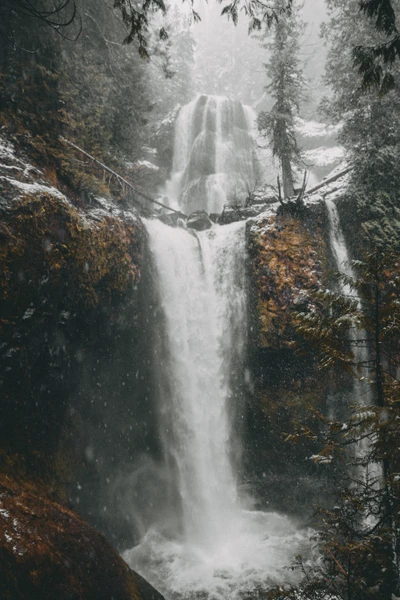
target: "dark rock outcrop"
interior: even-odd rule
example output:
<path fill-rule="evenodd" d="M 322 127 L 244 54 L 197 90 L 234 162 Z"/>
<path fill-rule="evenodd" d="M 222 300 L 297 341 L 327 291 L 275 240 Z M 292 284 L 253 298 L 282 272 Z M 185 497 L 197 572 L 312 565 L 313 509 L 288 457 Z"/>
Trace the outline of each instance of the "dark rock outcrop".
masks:
<path fill-rule="evenodd" d="M 198 210 L 200 211 L 195 211 L 190 214 L 187 220 L 187 227 L 199 231 L 203 231 L 212 227 L 213 224 L 210 218 L 206 212 L 202 210 Z"/>
<path fill-rule="evenodd" d="M 298 218 L 272 215 L 251 228 L 249 240 L 253 281 L 257 307 L 258 346 L 279 349 L 292 347 L 296 333 L 296 320 L 295 311 L 300 309 L 300 304 L 307 301 L 307 292 L 321 286 L 326 273 L 326 247 L 321 214 L 315 217 L 311 226 L 306 221 Z"/>
<path fill-rule="evenodd" d="M 6 475 L 0 475 L 0 597 L 4 600 L 113 600 L 163 600 L 162 596 L 148 583 L 132 571 L 101 534 L 81 519 L 76 513 L 49 497 L 41 486 L 27 481 L 22 482 Z"/>
<path fill-rule="evenodd" d="M 323 426 L 314 416 L 318 411 L 326 415 L 328 396 L 336 389 L 347 385 L 336 373 L 330 376 L 319 371 L 316 354 L 299 332 L 297 314 L 311 304 L 310 291 L 326 287 L 330 265 L 324 207 L 322 202 L 309 207 L 305 206 L 301 216 L 278 215 L 272 210 L 265 211 L 249 229 L 250 278 L 252 305 L 252 337 L 250 347 L 250 363 L 252 371 L 253 388 L 247 407 L 246 445 L 248 449 L 246 464 L 248 477 L 269 507 L 299 514 L 310 514 L 312 504 L 321 499 L 327 484 L 328 469 L 322 470 L 310 459 L 317 450 L 319 443 L 305 437 L 289 441 L 297 423 L 316 432 Z"/>
<path fill-rule="evenodd" d="M 0 336 L 0 392 L 2 399 L 2 418 L 0 422 L 0 455 L 13 462 L 13 476 L 39 482 L 40 490 L 32 490 L 46 507 L 54 490 L 58 497 L 67 498 L 91 524 L 101 529 L 115 546 L 133 545 L 135 539 L 130 506 L 122 500 L 130 494 L 123 485 L 133 468 L 132 464 L 141 451 L 155 446 L 149 427 L 152 409 L 143 381 L 151 379 L 146 375 L 147 359 L 141 345 L 143 325 L 139 320 L 145 243 L 144 228 L 136 214 L 107 199 L 93 198 L 88 205 L 54 187 L 44 173 L 30 164 L 20 151 L 0 138 Z M 41 578 L 37 594 L 18 595 L 20 588 L 9 585 L 12 598 L 64 598 L 56 593 L 45 595 L 64 567 L 53 561 L 46 568 L 47 583 Z M 18 557 L 7 556 L 9 577 L 15 577 L 15 586 L 24 581 L 24 567 L 19 568 Z M 74 595 L 73 589 L 69 598 L 112 598 L 113 594 Z M 114 590 L 123 590 L 123 582 L 118 583 L 119 568 L 113 572 Z M 74 527 L 76 516 L 65 520 L 65 536 L 69 536 L 67 523 Z M 142 598 L 122 591 L 115 598 Z M 19 499 L 18 483 L 10 494 Z M 98 568 L 99 576 L 106 568 L 104 560 Z M 91 527 L 79 521 L 82 531 Z M 0 471 L 5 472 L 1 460 Z"/>
<path fill-rule="evenodd" d="M 24 188 L 3 213 L 2 243 L 0 249 L 0 269 L 1 318 L 0 323 L 2 367 L 0 377 L 4 413 L 0 428 L 1 441 L 13 451 L 36 452 L 49 456 L 57 446 L 69 397 L 73 395 L 85 356 L 92 345 L 97 345 L 100 341 L 93 338 L 94 330 L 101 331 L 101 322 L 117 323 L 127 297 L 132 301 L 140 276 L 140 267 L 143 239 L 142 225 L 128 216 L 121 217 L 99 210 L 84 214 L 60 195 L 33 185 Z"/>

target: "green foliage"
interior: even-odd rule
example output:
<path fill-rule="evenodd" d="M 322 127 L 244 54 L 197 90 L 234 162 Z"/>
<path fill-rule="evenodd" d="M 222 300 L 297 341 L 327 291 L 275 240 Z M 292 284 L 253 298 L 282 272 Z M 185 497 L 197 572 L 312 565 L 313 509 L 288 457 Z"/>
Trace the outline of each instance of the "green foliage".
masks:
<path fill-rule="evenodd" d="M 75 0 L 56 0 L 52 3 L 47 0 L 41 0 L 34 2 L 27 0 L 3 0 L 0 7 L 0 37 L 1 41 L 0 54 L 3 53 L 3 59 L 9 49 L 18 49 L 31 53 L 36 51 L 36 44 L 30 45 L 22 44 L 18 34 L 21 23 L 25 24 L 34 31 L 44 25 L 51 28 L 55 32 L 65 37 L 64 30 L 69 31 L 74 21 L 79 19 Z M 78 31 L 71 34 L 76 38 L 79 34 L 79 24 Z"/>
<path fill-rule="evenodd" d="M 391 0 L 363 0 L 359 3 L 361 12 L 368 16 L 373 21 L 377 32 L 384 34 L 386 39 L 374 45 L 369 44 L 364 46 L 358 45 L 353 50 L 353 59 L 362 77 L 362 86 L 364 90 L 374 87 L 379 89 L 381 96 L 395 87 L 395 78 L 392 72 L 387 70 L 400 58 L 400 36 L 396 22 L 396 12 L 393 7 Z"/>
<path fill-rule="evenodd" d="M 379 43 L 381 35 L 367 18 L 360 15 L 358 1 L 329 0 L 330 22 L 323 28 L 323 34 L 330 46 L 327 62 L 326 81 L 331 88 L 333 94 L 323 103 L 323 108 L 328 117 L 335 122 L 342 125 L 340 140 L 346 148 L 348 160 L 354 167 L 351 177 L 350 195 L 356 199 L 360 212 L 365 216 L 374 211 L 376 204 L 400 206 L 400 180 L 397 165 L 400 158 L 400 110 L 398 85 L 383 96 L 378 96 L 374 90 L 363 91 L 360 86 L 356 67 L 353 63 L 351 47 L 355 45 L 364 46 L 369 43 Z M 399 70 L 399 64 L 393 67 L 393 75 Z"/>
<path fill-rule="evenodd" d="M 245 15 L 249 18 L 249 31 L 256 30 L 261 30 L 266 25 L 268 29 L 274 24 L 279 22 L 280 18 L 284 15 L 291 15 L 293 0 L 284 0 L 278 7 L 275 2 L 265 3 L 260 0 L 234 0 L 224 7 L 221 14 L 226 15 L 232 20 L 234 24 L 237 24 L 239 17 L 239 12 L 243 11 Z M 223 0 L 218 1 L 223 2 Z"/>
<path fill-rule="evenodd" d="M 14 35 L 20 47 L 36 49 L 33 55 L 17 49 L 9 51 L 1 69 L 0 90 L 3 113 L 0 120 L 25 148 L 36 163 L 45 168 L 55 185 L 66 184 L 85 199 L 92 194 L 105 194 L 109 191 L 103 180 L 103 174 L 95 171 L 61 141 L 59 135 L 69 139 L 124 175 L 128 174 L 129 164 L 143 156 L 143 147 L 148 138 L 148 115 L 152 107 L 147 73 L 148 65 L 138 57 L 135 46 L 123 46 L 120 42 L 125 28 L 118 14 L 113 11 L 111 2 L 88 0 L 81 15 L 82 33 L 76 41 L 68 44 L 41 20 L 33 28 L 30 21 L 21 20 L 12 22 Z"/>
<path fill-rule="evenodd" d="M 375 26 L 378 31 L 382 31 L 388 36 L 397 32 L 396 23 L 396 16 L 390 0 L 360 0 L 360 10 L 371 18 L 375 18 Z"/>
<path fill-rule="evenodd" d="M 163 0 L 146 0 L 140 8 L 130 0 L 114 0 L 114 7 L 120 10 L 122 15 L 123 20 L 128 29 L 128 33 L 124 40 L 124 44 L 129 44 L 134 41 L 138 41 L 138 50 L 141 57 L 146 58 L 150 57 L 148 44 L 150 33 L 150 23 L 152 15 L 156 13 L 160 13 L 165 16 L 167 12 L 167 6 Z M 163 26 L 159 26 L 157 35 L 160 40 L 166 40 L 168 37 L 167 29 Z M 191 9 L 192 18 L 195 22 L 201 19 L 198 14 L 193 7 L 194 2 L 191 0 L 189 2 Z"/>

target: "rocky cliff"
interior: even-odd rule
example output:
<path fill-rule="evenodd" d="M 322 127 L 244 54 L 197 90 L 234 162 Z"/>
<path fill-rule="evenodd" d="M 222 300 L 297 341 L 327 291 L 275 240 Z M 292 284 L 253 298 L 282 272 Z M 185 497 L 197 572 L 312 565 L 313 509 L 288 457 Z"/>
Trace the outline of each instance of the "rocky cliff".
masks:
<path fill-rule="evenodd" d="M 138 319 L 144 246 L 143 226 L 129 207 L 121 208 L 104 199 L 95 199 L 83 208 L 79 197 L 62 193 L 10 143 L 2 139 L 0 145 L 0 330 L 2 417 L 0 426 L 1 502 L 0 518 L 1 588 L 3 598 L 113 598 L 151 599 L 162 598 L 152 588 L 131 572 L 105 539 L 66 505 L 72 503 L 79 508 L 81 490 L 83 514 L 90 513 L 79 479 L 94 482 L 90 493 L 97 494 L 104 474 L 104 456 L 112 445 L 112 460 L 119 454 L 116 438 L 130 450 L 132 445 L 141 443 L 146 434 L 124 430 L 126 411 L 139 389 L 126 380 L 127 362 L 139 355 L 140 340 Z M 106 505 L 98 493 L 96 504 L 101 512 Z M 98 514 L 93 514 L 92 523 L 103 526 Z M 115 417 L 107 418 L 107 401 Z M 96 435 L 87 430 L 91 422 Z"/>
<path fill-rule="evenodd" d="M 321 427 L 317 413 L 327 414 L 329 410 L 329 399 L 332 393 L 345 390 L 350 384 L 347 378 L 337 373 L 325 374 L 319 370 L 317 356 L 298 330 L 299 321 L 298 314 L 310 305 L 313 291 L 323 289 L 328 285 L 329 271 L 333 266 L 329 247 L 325 208 L 322 197 L 314 197 L 298 211 L 282 211 L 278 204 L 272 205 L 249 225 L 248 233 L 252 313 L 252 333 L 250 348 L 253 382 L 247 413 L 248 476 L 271 507 L 299 514 L 309 514 L 311 505 L 321 498 L 323 490 L 327 486 L 328 469 L 322 470 L 310 459 L 319 445 L 311 439 L 293 438 L 292 433 L 299 425 L 303 430 L 318 431 Z"/>
<path fill-rule="evenodd" d="M 0 474 L 1 507 L 0 512 L 0 597 L 5 600 L 30 600 L 36 598 L 43 600 L 109 600 L 113 598 L 120 600 L 162 600 L 162 596 L 138 575 L 133 572 L 99 532 L 85 522 L 73 511 L 49 496 L 48 490 L 45 486 Z"/>

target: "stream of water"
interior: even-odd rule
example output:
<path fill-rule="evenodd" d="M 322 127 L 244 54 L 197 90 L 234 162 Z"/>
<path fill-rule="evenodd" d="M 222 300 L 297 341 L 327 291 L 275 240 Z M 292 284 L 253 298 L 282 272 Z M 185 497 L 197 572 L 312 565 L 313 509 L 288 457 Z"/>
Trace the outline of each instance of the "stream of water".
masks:
<path fill-rule="evenodd" d="M 366 341 L 367 333 L 354 325 L 350 330 L 349 334 L 352 345 L 355 365 L 358 365 L 359 377 L 353 379 L 352 404 L 357 404 L 361 407 L 367 407 L 374 404 L 371 382 L 369 381 L 371 364 L 370 350 Z M 351 263 L 340 221 L 338 210 L 335 203 L 332 199 L 325 199 L 329 222 L 330 245 L 335 261 L 337 270 L 344 274 L 352 280 L 356 281 L 356 274 Z M 378 482 L 382 476 L 382 470 L 380 464 L 371 463 L 366 467 L 361 469 L 361 475 L 364 479 Z M 356 460 L 361 463 L 371 451 L 372 437 L 366 437 L 356 444 Z M 346 297 L 352 297 L 357 301 L 358 307 L 361 311 L 361 302 L 355 290 L 346 282 L 339 282 L 340 292 Z"/>
<path fill-rule="evenodd" d="M 254 125 L 256 116 L 250 107 L 244 106 L 240 102 L 221 96 L 211 96 L 201 95 L 180 110 L 175 127 L 174 159 L 171 177 L 166 184 L 165 193 L 173 207 L 178 208 L 187 214 L 195 210 L 202 209 L 209 213 L 220 213 L 226 203 L 232 205 L 243 205 L 248 193 L 252 191 L 257 183 L 261 184 L 261 172 L 254 139 Z"/>
<path fill-rule="evenodd" d="M 179 502 L 174 517 L 162 515 L 148 531 L 140 544 L 125 554 L 127 562 L 164 594 L 167 599 L 197 597 L 215 599 L 239 598 L 256 588 L 289 581 L 294 577 L 286 568 L 292 560 L 306 545 L 306 533 L 299 531 L 294 523 L 281 514 L 251 511 L 251 501 L 241 498 L 239 486 L 240 415 L 237 410 L 240 399 L 237 385 L 233 388 L 232 381 L 238 381 L 237 371 L 245 360 L 247 317 L 245 223 L 241 222 L 226 226 L 217 226 L 198 234 L 179 228 L 173 228 L 155 220 L 145 222 L 154 264 L 154 275 L 164 316 L 167 345 L 164 374 L 160 377 L 160 428 L 164 442 L 164 451 L 172 466 L 171 477 L 177 486 Z"/>

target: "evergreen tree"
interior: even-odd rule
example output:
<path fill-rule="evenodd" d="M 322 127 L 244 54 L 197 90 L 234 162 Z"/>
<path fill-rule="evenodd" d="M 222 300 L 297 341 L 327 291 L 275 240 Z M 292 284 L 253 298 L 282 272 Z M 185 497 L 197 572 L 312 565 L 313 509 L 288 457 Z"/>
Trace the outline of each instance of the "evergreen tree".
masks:
<path fill-rule="evenodd" d="M 384 203 L 390 196 L 390 202 L 400 206 L 400 173 L 397 168 L 400 158 L 400 100 L 398 84 L 389 92 L 383 96 L 378 96 L 375 90 L 363 91 L 360 87 L 357 69 L 353 63 L 352 47 L 369 43 L 379 43 L 380 35 L 367 17 L 360 15 L 358 0 L 327 0 L 331 17 L 322 32 L 329 45 L 326 73 L 326 80 L 332 91 L 331 97 L 324 102 L 323 108 L 329 118 L 334 122 L 342 125 L 340 140 L 346 149 L 349 162 L 354 166 L 351 184 L 351 195 L 357 198 L 359 209 L 364 214 L 366 210 L 374 211 L 373 206 L 379 200 Z M 399 71 L 399 65 L 394 68 Z"/>
<path fill-rule="evenodd" d="M 35 44 L 31 45 L 26 37 L 21 39 L 20 34 L 21 28 L 29 29 L 33 38 L 36 31 L 41 29 L 44 24 L 63 36 L 69 33 L 76 37 L 79 33 L 79 24 L 75 33 L 70 31 L 70 27 L 78 15 L 75 0 L 57 0 L 50 2 L 44 0 L 33 2 L 29 0 L 3 0 L 0 4 L 0 65 L 2 69 L 6 70 L 8 58 L 11 52 L 18 49 L 29 53 L 35 50 Z"/>
<path fill-rule="evenodd" d="M 359 3 L 360 11 L 369 17 L 374 23 L 375 28 L 377 32 L 382 33 L 385 38 L 380 40 L 375 44 L 358 45 L 353 50 L 354 65 L 358 66 L 364 88 L 379 87 L 381 93 L 385 93 L 395 86 L 395 79 L 391 67 L 400 57 L 400 33 L 397 27 L 397 16 L 394 4 L 391 0 L 361 0 Z"/>
<path fill-rule="evenodd" d="M 269 82 L 266 88 L 275 102 L 270 112 L 260 112 L 258 119 L 258 126 L 260 133 L 268 138 L 271 144 L 273 153 L 278 159 L 281 164 L 284 198 L 294 196 L 294 185 L 293 166 L 300 163 L 300 150 L 295 139 L 295 119 L 299 112 L 299 106 L 303 97 L 305 84 L 299 58 L 299 39 L 303 26 L 299 18 L 298 11 L 294 6 L 292 12 L 288 15 L 283 16 L 277 21 L 273 34 L 273 39 L 265 45 L 270 54 L 269 61 L 266 65 L 266 72 Z M 281 0 L 275 0 L 274 7 L 277 12 L 283 11 L 285 2 Z"/>
<path fill-rule="evenodd" d="M 167 39 L 161 40 L 153 35 L 150 42 L 151 59 L 148 65 L 148 70 L 150 77 L 149 85 L 155 101 L 155 109 L 156 119 L 163 118 L 178 105 L 182 105 L 190 101 L 193 97 L 193 71 L 195 47 L 196 46 L 192 30 L 192 25 L 188 16 L 180 11 L 178 7 L 174 6 L 169 9 L 163 21 L 167 35 Z M 162 88 L 162 94 L 159 93 Z"/>

